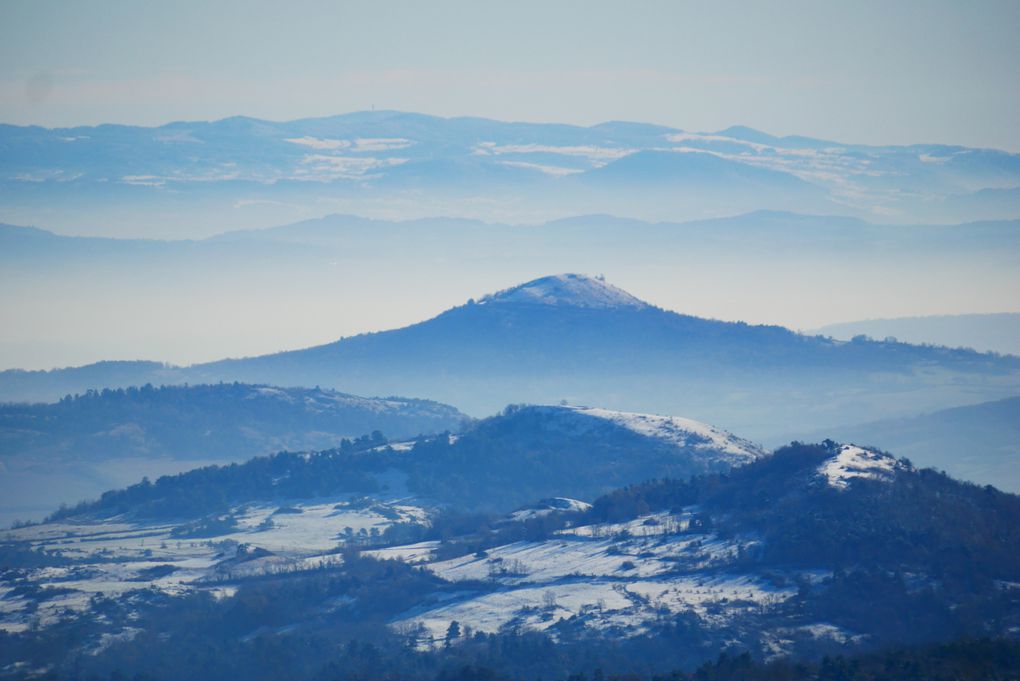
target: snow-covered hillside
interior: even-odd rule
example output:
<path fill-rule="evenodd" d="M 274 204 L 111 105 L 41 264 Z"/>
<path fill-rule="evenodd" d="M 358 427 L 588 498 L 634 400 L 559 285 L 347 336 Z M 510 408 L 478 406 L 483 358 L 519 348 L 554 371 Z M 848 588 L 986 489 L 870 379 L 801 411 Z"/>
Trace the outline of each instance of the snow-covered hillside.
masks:
<path fill-rule="evenodd" d="M 689 418 L 615 411 L 599 408 L 577 407 L 573 409 L 578 413 L 603 419 L 640 434 L 674 444 L 682 448 L 690 447 L 723 455 L 730 459 L 732 465 L 739 465 L 752 461 L 765 453 L 761 447 L 721 429 Z"/>
<path fill-rule="evenodd" d="M 545 428 L 574 436 L 603 432 L 606 438 L 616 428 L 681 451 L 702 465 L 740 466 L 755 460 L 767 453 L 762 447 L 722 429 L 693 419 L 683 417 L 618 411 L 595 407 L 558 405 L 545 405 L 522 408 L 527 411 L 543 414 L 546 418 Z"/>
<path fill-rule="evenodd" d="M 650 477 L 673 477 L 743 465 L 765 454 L 760 448 L 727 432 L 690 419 L 620 412 L 584 407 L 538 406 L 515 408 L 460 433 L 380 444 L 366 440 L 364 453 L 344 456 L 333 450 L 255 459 L 243 465 L 198 471 L 106 494 L 101 501 L 61 515 L 56 521 L 0 532 L 0 545 L 47 556 L 43 566 L 17 573 L 3 589 L 28 582 L 41 588 L 34 598 L 11 596 L 0 610 L 0 628 L 15 630 L 52 623 L 87 609 L 91 594 L 120 595 L 146 586 L 169 593 L 214 588 L 256 575 L 304 570 L 337 562 L 341 548 L 372 548 L 375 556 L 420 562 L 430 560 L 435 543 L 396 546 L 382 534 L 396 524 L 427 527 L 440 507 L 474 511 L 460 482 L 450 490 L 428 483 L 455 473 L 484 498 L 498 498 L 502 487 L 522 488 L 506 499 L 537 500 L 522 506 L 502 505 L 503 526 L 589 511 L 591 499 L 610 489 L 601 478 L 603 469 L 619 484 L 636 483 Z M 608 537 L 623 533 L 643 540 L 686 528 L 687 518 L 645 517 L 636 526 L 604 525 L 573 528 L 553 545 L 533 547 L 554 570 L 569 566 L 604 578 Z M 303 394 L 259 386 L 245 389 L 243 401 L 298 402 L 304 408 L 317 409 L 323 400 L 361 400 L 343 395 Z M 649 552 L 629 575 L 655 576 L 667 568 L 661 557 L 687 551 L 687 540 Z M 343 476 L 360 478 L 363 491 L 328 494 L 328 489 L 311 483 L 343 469 Z M 469 562 L 464 566 L 443 563 L 434 568 L 443 578 L 477 577 L 491 568 L 492 562 Z M 150 508 L 175 508 L 174 514 L 185 514 L 198 503 L 206 504 L 210 484 L 231 503 L 188 517 L 151 513 Z M 588 501 L 560 496 L 523 496 L 530 490 L 586 490 Z M 535 477 L 539 460 L 521 465 L 538 450 L 536 442 L 548 447 L 539 459 L 550 467 Z M 449 463 L 463 457 L 480 461 L 481 469 L 467 472 Z M 488 449 L 496 439 L 505 449 L 502 461 Z M 689 560 L 702 563 L 700 544 Z M 304 488 L 317 490 L 314 496 L 294 492 Z M 627 560 L 614 558 L 608 562 L 617 566 Z M 387 401 L 368 400 L 372 407 Z"/>
<path fill-rule="evenodd" d="M 423 647 L 441 641 L 453 620 L 476 631 L 494 632 L 507 626 L 544 630 L 563 620 L 632 637 L 666 613 L 692 612 L 708 626 L 725 626 L 745 615 L 779 604 L 796 592 L 790 585 L 776 585 L 775 577 L 735 571 L 728 565 L 739 554 L 753 549 L 757 540 L 747 537 L 723 540 L 710 533 L 690 532 L 690 519 L 696 508 L 678 513 L 652 513 L 624 523 L 599 523 L 570 527 L 543 541 L 519 542 L 447 560 L 434 560 L 437 541 L 365 550 L 368 556 L 416 563 L 447 581 L 466 584 L 455 597 L 395 619 L 396 630 L 421 625 L 430 633 L 419 641 Z M 19 632 L 34 627 L 48 627 L 89 613 L 96 597 L 122 597 L 149 589 L 173 595 L 206 590 L 219 599 L 230 597 L 245 580 L 267 575 L 340 567 L 343 558 L 338 548 L 379 543 L 381 531 L 396 522 L 427 523 L 430 511 L 410 500 L 391 497 L 357 498 L 350 496 L 324 500 L 253 504 L 234 509 L 232 527 L 204 532 L 194 524 L 66 521 L 5 531 L 0 540 L 60 556 L 66 563 L 8 573 L 0 585 L 0 631 Z M 554 512 L 583 513 L 589 505 L 573 500 L 555 498 L 509 516 L 518 522 Z M 823 571 L 796 573 L 809 581 L 822 577 Z"/>
<path fill-rule="evenodd" d="M 818 581 L 827 575 L 825 570 L 802 570 L 765 576 L 733 566 L 735 558 L 754 550 L 760 542 L 749 535 L 724 540 L 711 532 L 692 531 L 690 520 L 699 509 L 689 508 L 677 513 L 650 513 L 623 523 L 600 523 L 570 527 L 543 541 L 522 541 L 447 560 L 424 562 L 424 567 L 444 579 L 466 585 L 454 598 L 406 614 L 393 625 L 404 628 L 425 627 L 419 644 L 427 647 L 441 642 L 452 621 L 476 631 L 494 632 L 509 628 L 548 630 L 552 627 L 581 626 L 621 636 L 639 635 L 664 617 L 689 612 L 708 627 L 728 627 L 751 613 L 761 613 L 795 595 L 794 580 Z"/>
<path fill-rule="evenodd" d="M 305 593 L 306 603 L 273 624 L 287 631 L 308 631 L 335 618 L 356 617 L 375 605 L 372 594 L 396 588 L 402 595 L 377 612 L 379 626 L 408 645 L 423 649 L 456 645 L 473 633 L 542 631 L 559 641 L 604 635 L 616 641 L 677 630 L 719 642 L 738 641 L 768 656 L 882 639 L 891 635 L 880 612 L 891 597 L 895 608 L 940 609 L 947 618 L 960 598 L 975 597 L 982 608 L 1002 608 L 1004 595 L 1020 577 L 1015 547 L 1020 506 L 1015 497 L 956 481 L 860 447 L 827 441 L 819 445 L 794 444 L 721 475 L 684 481 L 659 479 L 618 489 L 589 503 L 566 497 L 546 498 L 507 514 L 484 517 L 454 509 L 451 514 L 408 493 L 406 477 L 395 469 L 379 475 L 379 493 L 239 503 L 222 514 L 194 520 L 152 521 L 84 514 L 0 533 L 0 549 L 9 568 L 0 573 L 0 630 L 26 636 L 59 634 L 58 624 L 85 619 L 93 634 L 84 650 L 109 637 L 129 637 L 147 608 L 188 607 L 181 595 L 209 593 L 191 602 L 242 604 L 280 593 Z M 606 420 L 563 407 L 567 425 Z M 427 455 L 418 446 L 393 454 L 394 460 L 413 460 Z M 948 582 L 947 567 L 981 578 Z M 365 455 L 382 461 L 388 453 L 372 446 Z M 871 483 L 910 475 L 910 484 Z M 115 606 L 120 614 L 116 623 L 105 615 Z M 530 416 L 555 417 L 555 412 L 539 410 Z"/>
<path fill-rule="evenodd" d="M 114 597 L 149 589 L 170 594 L 181 594 L 199 590 L 219 596 L 232 594 L 240 580 L 267 574 L 296 572 L 340 563 L 339 549 L 378 543 L 382 532 L 395 523 L 428 523 L 430 509 L 404 496 L 398 476 L 391 476 L 396 493 L 364 496 L 345 494 L 333 498 L 242 504 L 215 518 L 198 521 L 139 521 L 126 518 L 62 520 L 0 532 L 0 547 L 15 547 L 41 557 L 48 554 L 41 567 L 11 570 L 0 576 L 0 631 L 23 631 L 31 627 L 46 627 L 90 611 L 93 596 Z M 34 593 L 24 594 L 29 583 Z"/>

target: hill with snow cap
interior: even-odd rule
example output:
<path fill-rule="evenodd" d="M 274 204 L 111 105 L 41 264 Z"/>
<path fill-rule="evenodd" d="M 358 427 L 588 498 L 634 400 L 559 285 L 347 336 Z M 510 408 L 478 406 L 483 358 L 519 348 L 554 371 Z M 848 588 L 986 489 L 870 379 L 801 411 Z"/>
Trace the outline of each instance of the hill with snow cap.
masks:
<path fill-rule="evenodd" d="M 908 466 L 890 455 L 850 444 L 840 446 L 836 453 L 818 468 L 819 475 L 826 480 L 830 486 L 844 490 L 856 479 L 861 479 L 890 481 L 897 470 L 906 470 Z"/>
<path fill-rule="evenodd" d="M 580 274 L 567 273 L 540 278 L 484 297 L 478 304 L 518 303 L 589 308 L 616 308 L 620 307 L 645 308 L 647 304 L 623 290 L 608 283 L 601 277 L 594 278 Z"/>
<path fill-rule="evenodd" d="M 424 568 L 458 584 L 487 578 L 498 585 L 490 591 L 461 591 L 458 596 L 406 614 L 400 622 L 422 624 L 432 641 L 439 640 L 452 620 L 485 632 L 513 626 L 565 635 L 582 630 L 632 637 L 653 630 L 664 613 L 689 615 L 695 630 L 724 631 L 772 654 L 809 640 L 843 644 L 927 634 L 953 618 L 954 601 L 962 596 L 993 610 L 1008 602 L 1016 614 L 1020 604 L 1000 586 L 976 585 L 975 575 L 1002 580 L 1020 576 L 1020 563 L 1012 544 L 1019 539 L 1020 497 L 961 483 L 930 470 L 918 470 L 890 456 L 856 446 L 827 442 L 817 445 L 790 445 L 722 477 L 708 476 L 688 481 L 656 481 L 619 490 L 599 499 L 544 538 L 515 541 L 424 563 Z M 911 613 L 940 611 L 914 631 L 894 624 L 901 619 L 880 614 L 888 607 Z M 522 514 L 520 521 L 535 523 L 534 515 Z"/>
<path fill-rule="evenodd" d="M 452 440 L 442 436 L 420 440 L 411 450 L 404 464 L 421 484 L 414 489 L 422 496 L 477 508 L 501 511 L 541 498 L 566 497 L 587 501 L 615 487 L 662 477 L 681 479 L 708 472 L 725 472 L 765 456 L 765 451 L 755 444 L 715 427 L 685 418 L 630 413 L 584 407 L 540 405 L 507 407 L 500 415 L 481 420 Z"/>
<path fill-rule="evenodd" d="M 859 339 L 849 342 L 799 334 L 785 328 L 699 318 L 655 307 L 600 279 L 572 273 L 536 279 L 446 311 L 433 318 L 403 328 L 354 336 L 316 347 L 175 368 L 153 363 L 121 364 L 114 378 L 100 366 L 42 372 L 0 372 L 0 398 L 29 394 L 60 395 L 102 385 L 209 383 L 236 381 L 288 386 L 323 386 L 366 395 L 421 395 L 450 404 L 475 417 L 486 416 L 510 403 L 576 403 L 653 413 L 683 414 L 732 429 L 757 439 L 844 423 L 913 414 L 981 399 L 1005 398 L 1020 390 L 1020 357 L 1001 357 L 972 351 Z"/>
<path fill-rule="evenodd" d="M 61 515 L 100 517 L 181 518 L 228 512 L 232 506 L 272 501 L 284 494 L 317 497 L 349 492 L 368 493 L 403 491 L 399 497 L 409 503 L 503 514 L 529 507 L 537 499 L 545 500 L 543 509 L 577 510 L 606 491 L 652 478 L 686 479 L 704 473 L 723 473 L 765 456 L 761 447 L 714 427 L 689 419 L 566 406 L 512 406 L 495 416 L 471 423 L 455 435 L 448 433 L 389 443 L 379 433 L 342 444 L 339 448 L 313 453 L 278 454 L 269 458 L 257 457 L 242 465 L 206 468 L 103 494 L 99 501 L 86 503 Z"/>

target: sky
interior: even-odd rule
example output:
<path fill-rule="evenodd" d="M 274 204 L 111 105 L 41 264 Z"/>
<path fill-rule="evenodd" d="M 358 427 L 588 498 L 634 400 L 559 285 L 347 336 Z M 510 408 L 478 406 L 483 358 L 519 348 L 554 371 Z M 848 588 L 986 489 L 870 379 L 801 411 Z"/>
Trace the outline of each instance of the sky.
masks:
<path fill-rule="evenodd" d="M 5 0 L 0 5 L 0 122 L 61 127 L 109 122 L 154 125 L 176 120 L 208 120 L 239 114 L 281 120 L 379 108 L 516 120 L 593 124 L 607 120 L 636 120 L 707 132 L 739 123 L 778 134 L 797 134 L 849 142 L 883 144 L 938 142 L 1020 151 L 1020 39 L 1020 2 L 873 1 L 837 2 L 533 2 L 494 3 L 458 0 L 427 2 L 68 2 Z"/>

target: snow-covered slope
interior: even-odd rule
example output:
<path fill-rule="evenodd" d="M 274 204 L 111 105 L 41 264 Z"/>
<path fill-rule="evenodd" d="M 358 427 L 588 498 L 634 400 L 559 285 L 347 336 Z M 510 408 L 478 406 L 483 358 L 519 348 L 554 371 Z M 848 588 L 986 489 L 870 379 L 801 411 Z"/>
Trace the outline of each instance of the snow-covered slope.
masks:
<path fill-rule="evenodd" d="M 565 639 L 583 632 L 618 638 L 638 636 L 679 625 L 721 641 L 738 640 L 776 655 L 806 642 L 863 640 L 883 632 L 873 621 L 860 617 L 860 599 L 888 598 L 864 581 L 850 611 L 829 598 L 830 589 L 848 589 L 845 575 L 854 570 L 887 576 L 902 586 L 930 586 L 945 569 L 944 556 L 951 556 L 953 566 L 989 577 L 986 584 L 1015 582 L 1020 570 L 1016 556 L 1018 500 L 957 482 L 874 451 L 828 441 L 820 445 L 792 445 L 723 475 L 687 482 L 661 479 L 618 490 L 590 505 L 565 497 L 544 499 L 496 522 L 480 520 L 439 541 L 426 532 L 438 509 L 407 495 L 406 480 L 394 471 L 380 480 L 380 493 L 240 504 L 230 509 L 231 523 L 134 522 L 126 516 L 98 519 L 84 516 L 0 532 L 0 548 L 26 564 L 0 573 L 0 631 L 23 632 L 83 616 L 95 608 L 94 594 L 128 601 L 141 593 L 178 594 L 202 591 L 227 599 L 255 578 L 345 569 L 346 548 L 360 548 L 372 558 L 402 560 L 432 574 L 411 600 L 398 602 L 385 620 L 411 644 L 424 648 L 455 644 L 470 631 L 541 630 Z M 289 626 L 299 630 L 326 615 L 349 616 L 352 599 L 342 594 L 298 616 Z M 562 407 L 577 419 L 552 422 L 554 426 L 582 426 L 598 418 Z M 913 485 L 856 484 L 911 475 Z M 1001 586 L 989 586 L 980 596 L 998 605 Z M 914 603 L 906 589 L 900 603 Z M 411 460 L 424 452 L 400 455 Z"/>
<path fill-rule="evenodd" d="M 693 508 L 679 513 L 651 513 L 622 524 L 598 524 L 566 529 L 543 541 L 522 541 L 447 560 L 424 563 L 424 567 L 447 581 L 469 585 L 487 582 L 491 587 L 480 592 L 469 586 L 450 599 L 408 613 L 393 624 L 397 627 L 424 626 L 423 647 L 439 643 L 453 620 L 476 631 L 495 632 L 507 627 L 554 631 L 562 627 L 580 626 L 621 636 L 639 635 L 667 615 L 691 614 L 708 627 L 724 627 L 742 619 L 750 611 L 761 612 L 796 595 L 792 576 L 810 583 L 825 576 L 825 570 L 804 570 L 784 576 L 782 580 L 734 568 L 731 564 L 736 557 L 755 548 L 756 539 L 742 536 L 724 540 L 712 534 L 688 531 Z"/>
<path fill-rule="evenodd" d="M 566 273 L 544 277 L 484 297 L 479 304 L 519 303 L 590 308 L 614 308 L 618 307 L 645 308 L 647 304 L 623 290 L 606 282 L 602 279 L 579 274 Z"/>
<path fill-rule="evenodd" d="M 651 478 L 685 479 L 705 473 L 723 473 L 759 458 L 764 452 L 755 445 L 716 428 L 692 420 L 559 405 L 513 405 L 497 415 L 475 422 L 454 441 L 440 437 L 426 438 L 414 446 L 409 457 L 393 460 L 393 465 L 414 474 L 422 484 L 417 490 L 435 500 L 457 506 L 503 514 L 542 499 L 568 497 L 589 502 L 619 486 L 639 483 Z"/>
<path fill-rule="evenodd" d="M 556 422 L 559 429 L 574 434 L 588 433 L 601 425 L 609 425 L 695 454 L 699 460 L 731 466 L 743 465 L 765 455 L 766 451 L 760 446 L 720 428 L 692 419 L 683 417 L 618 411 L 596 407 L 556 405 L 542 405 L 526 409 L 543 412 Z"/>
<path fill-rule="evenodd" d="M 50 556 L 40 567 L 12 571 L 0 577 L 0 632 L 20 632 L 32 627 L 47 627 L 89 611 L 93 596 L 115 597 L 149 589 L 169 594 L 208 591 L 217 597 L 234 593 L 239 580 L 270 574 L 288 573 L 340 564 L 337 548 L 363 546 L 378 542 L 382 532 L 395 523 L 428 524 L 432 509 L 406 495 L 400 475 L 388 474 L 379 478 L 391 491 L 369 496 L 342 494 L 329 498 L 283 500 L 238 505 L 217 518 L 220 522 L 141 521 L 123 518 L 61 520 L 0 531 L 0 548 L 16 548 Z M 36 597 L 22 597 L 10 593 L 17 584 L 32 584 L 42 588 Z M 409 558 L 413 551 L 399 550 L 386 557 Z"/>
<path fill-rule="evenodd" d="M 0 613 L 0 629 L 19 631 L 31 626 L 52 624 L 87 610 L 91 594 L 117 595 L 148 586 L 171 594 L 206 588 L 205 581 L 230 584 L 256 576 L 338 564 L 338 546 L 378 546 L 383 532 L 394 523 L 429 525 L 434 503 L 409 494 L 406 474 L 394 469 L 378 476 L 382 493 L 365 496 L 342 493 L 331 498 L 239 501 L 227 512 L 191 522 L 138 519 L 130 515 L 77 517 L 0 533 L 0 545 L 8 541 L 36 550 L 57 551 L 75 567 L 44 567 L 26 574 L 28 581 L 68 591 L 65 598 L 43 599 L 37 611 L 27 599 L 10 601 Z M 724 576 L 714 589 L 704 588 L 700 580 L 663 578 L 682 560 L 693 569 L 703 569 L 738 549 L 707 536 L 676 535 L 689 525 L 689 512 L 676 515 L 658 513 L 629 522 L 572 527 L 553 540 L 494 550 L 491 560 L 467 557 L 436 564 L 430 568 L 445 579 L 486 579 L 490 571 L 515 592 L 452 604 L 446 610 L 406 620 L 445 630 L 451 616 L 484 631 L 516 619 L 521 608 L 530 608 L 551 590 L 560 604 L 559 617 L 592 612 L 592 603 L 619 601 L 619 607 L 600 612 L 593 626 L 622 626 L 634 634 L 655 610 L 645 596 L 628 596 L 626 584 L 638 577 L 650 580 L 639 588 L 679 609 L 717 600 L 734 588 L 748 591 L 750 598 L 770 598 L 752 577 Z M 757 446 L 714 427 L 690 419 L 620 412 L 586 407 L 528 406 L 492 419 L 490 427 L 505 426 L 511 454 L 534 438 L 541 441 L 590 443 L 579 450 L 590 468 L 599 459 L 619 476 L 622 457 L 635 471 L 625 482 L 636 482 L 665 470 L 663 462 L 689 460 L 694 469 L 724 469 L 750 462 L 765 453 Z M 505 524 L 557 514 L 579 514 L 592 508 L 587 502 L 562 496 L 549 496 L 506 515 Z M 375 549 L 370 555 L 429 564 L 436 542 Z M 428 449 L 414 454 L 413 442 L 399 442 L 369 449 L 376 456 L 395 451 L 394 465 L 421 462 Z M 257 387 L 245 399 L 289 402 L 296 397 L 273 388 Z M 447 434 L 435 440 L 448 447 L 472 444 L 471 431 L 458 438 Z M 569 585 L 559 584 L 568 574 L 589 575 L 594 581 Z M 626 548 L 612 537 L 632 537 Z M 305 398 L 306 407 L 315 409 L 319 401 Z M 568 482 L 554 477 L 551 489 Z M 531 577 L 515 574 L 524 565 Z M 566 453 L 553 445 L 548 455 Z"/>
<path fill-rule="evenodd" d="M 716 427 L 689 418 L 615 411 L 599 408 L 577 407 L 573 410 L 578 413 L 600 418 L 640 434 L 672 443 L 681 448 L 692 447 L 696 449 L 715 452 L 716 456 L 721 455 L 731 460 L 732 465 L 738 465 L 752 461 L 766 453 L 757 445 Z"/>
<path fill-rule="evenodd" d="M 905 470 L 907 466 L 890 455 L 849 444 L 840 446 L 836 455 L 824 462 L 818 469 L 818 474 L 826 480 L 828 484 L 837 488 L 846 489 L 854 479 L 891 480 L 897 470 Z"/>

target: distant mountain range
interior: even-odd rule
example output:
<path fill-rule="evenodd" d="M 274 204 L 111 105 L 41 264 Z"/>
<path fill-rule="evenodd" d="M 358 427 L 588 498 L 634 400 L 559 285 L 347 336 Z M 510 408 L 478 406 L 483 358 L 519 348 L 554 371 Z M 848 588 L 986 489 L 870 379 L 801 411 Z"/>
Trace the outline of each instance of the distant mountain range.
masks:
<path fill-rule="evenodd" d="M 568 274 L 541 278 L 448 310 L 433 319 L 393 331 L 365 334 L 308 349 L 180 367 L 151 362 L 113 363 L 44 372 L 0 372 L 0 396 L 8 400 L 57 396 L 99 386 L 231 382 L 236 381 L 288 386 L 320 385 L 372 395 L 401 394 L 428 395 L 477 416 L 495 412 L 508 402 L 598 404 L 629 410 L 689 414 L 756 438 L 894 415 L 909 416 L 923 411 L 1014 395 L 1020 386 L 1020 358 L 883 341 L 840 342 L 797 334 L 784 328 L 707 320 L 655 308 L 597 278 Z"/>
<path fill-rule="evenodd" d="M 408 250 L 426 248 L 426 254 L 456 245 L 467 249 L 520 248 L 556 248 L 565 239 L 575 248 L 607 247 L 635 249 L 690 247 L 701 252 L 741 254 L 762 251 L 779 256 L 791 243 L 820 254 L 838 249 L 877 256 L 920 250 L 926 254 L 946 254 L 949 249 L 963 249 L 957 255 L 1020 249 L 1020 219 L 976 222 L 948 225 L 920 224 L 895 226 L 835 215 L 817 215 L 779 211 L 758 211 L 734 216 L 677 222 L 650 222 L 604 214 L 586 214 L 528 225 L 440 217 L 405 221 L 374 219 L 348 214 L 335 214 L 273 227 L 227 231 L 202 239 L 176 239 L 116 238 L 59 234 L 35 227 L 0 224 L 1 257 L 8 261 L 114 258 L 253 257 L 271 246 L 290 258 L 308 254 L 311 248 L 326 248 L 331 256 L 341 256 L 351 248 L 358 257 L 370 257 L 382 249 L 398 257 Z"/>
<path fill-rule="evenodd" d="M 113 125 L 59 129 L 0 125 L 0 219 L 25 223 L 46 223 L 79 233 L 104 225 L 109 234 L 199 236 L 221 231 L 226 226 L 266 226 L 328 211 L 327 206 L 413 218 L 439 214 L 478 217 L 500 214 L 519 220 L 596 211 L 653 219 L 684 219 L 765 208 L 881 217 L 899 222 L 952 222 L 1020 217 L 1020 154 L 947 145 L 870 146 L 792 136 L 780 137 L 741 127 L 706 133 L 638 123 L 613 122 L 587 127 L 556 124 L 511 123 L 475 118 L 446 118 L 392 111 L 373 111 L 283 122 L 237 117 L 210 122 L 177 122 L 154 128 Z"/>
<path fill-rule="evenodd" d="M 834 324 L 818 328 L 815 332 L 846 340 L 861 334 L 876 338 L 894 337 L 901 341 L 917 344 L 926 343 L 951 347 L 967 347 L 983 351 L 992 351 L 1020 356 L 1020 313 L 987 314 L 935 315 L 931 316 L 865 320 Z"/>
<path fill-rule="evenodd" d="M 869 423 L 833 427 L 825 431 L 830 437 L 876 446 L 909 458 L 917 465 L 944 470 L 956 478 L 993 486 L 1015 493 L 1020 493 L 1020 396 L 1007 399 L 937 411 L 907 418 L 881 420 Z M 821 431 L 814 430 L 795 436 L 807 442 L 821 436 Z"/>

